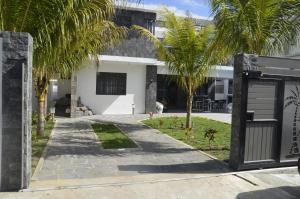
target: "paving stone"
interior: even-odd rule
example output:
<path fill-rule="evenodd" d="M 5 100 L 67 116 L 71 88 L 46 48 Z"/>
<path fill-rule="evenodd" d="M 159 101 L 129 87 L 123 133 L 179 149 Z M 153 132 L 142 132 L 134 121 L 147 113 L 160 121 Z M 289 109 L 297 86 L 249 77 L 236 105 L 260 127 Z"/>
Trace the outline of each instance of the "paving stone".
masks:
<path fill-rule="evenodd" d="M 94 178 L 109 176 L 135 175 L 149 173 L 218 173 L 229 171 L 223 164 L 187 147 L 186 145 L 145 126 L 137 121 L 148 117 L 147 115 L 125 116 L 103 116 L 98 115 L 94 116 L 74 119 L 57 119 L 57 123 L 50 144 L 49 142 L 44 164 L 37 177 L 38 180 L 65 179 Z M 132 150 L 106 150 L 101 148 L 90 124 L 92 122 L 113 122 L 133 140 L 139 145 L 139 148 Z"/>

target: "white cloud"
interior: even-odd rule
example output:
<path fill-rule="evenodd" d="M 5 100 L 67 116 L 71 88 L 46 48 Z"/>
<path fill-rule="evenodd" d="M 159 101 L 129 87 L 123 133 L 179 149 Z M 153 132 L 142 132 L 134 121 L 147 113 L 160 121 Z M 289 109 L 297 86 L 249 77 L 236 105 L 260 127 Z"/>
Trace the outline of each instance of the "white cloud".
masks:
<path fill-rule="evenodd" d="M 180 9 L 174 6 L 168 6 L 161 4 L 128 4 L 127 2 L 126 6 L 131 7 L 135 7 L 139 8 L 152 10 L 155 11 L 159 11 L 163 9 L 164 8 L 166 8 L 172 12 L 173 12 L 178 16 L 186 16 L 187 11 L 185 10 Z M 210 20 L 212 19 L 211 17 L 201 16 L 195 13 L 192 12 L 190 13 L 194 19 L 195 18 Z M 194 0 L 183 0 L 185 1 L 192 2 L 192 1 L 198 3 Z M 200 2 L 205 2 L 200 0 L 199 2 Z M 204 6 L 204 4 L 205 3 L 201 4 L 201 5 Z"/>
<path fill-rule="evenodd" d="M 205 0 L 182 0 L 182 4 L 186 4 L 191 6 L 202 7 L 206 7 L 208 6 L 208 2 Z"/>

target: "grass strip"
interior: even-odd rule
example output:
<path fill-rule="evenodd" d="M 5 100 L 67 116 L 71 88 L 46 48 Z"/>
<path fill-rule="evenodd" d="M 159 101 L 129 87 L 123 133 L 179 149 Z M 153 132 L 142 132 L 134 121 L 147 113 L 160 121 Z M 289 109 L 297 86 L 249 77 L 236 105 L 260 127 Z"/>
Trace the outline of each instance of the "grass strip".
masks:
<path fill-rule="evenodd" d="M 149 119 L 142 122 L 147 125 L 158 130 L 163 133 L 168 135 L 189 145 L 196 149 L 201 150 L 211 155 L 212 155 L 221 160 L 228 161 L 229 157 L 230 149 L 231 129 L 231 125 L 217 121 L 204 118 L 200 117 L 192 117 L 193 124 L 193 128 L 191 136 L 187 136 L 187 132 L 184 127 L 185 127 L 185 117 L 166 117 L 162 118 Z M 210 146 L 208 139 L 204 137 L 206 129 L 213 129 L 217 130 L 215 137 L 215 141 Z"/>
<path fill-rule="evenodd" d="M 94 131 L 98 137 L 98 138 L 101 142 L 102 147 L 105 149 L 111 149 L 130 148 L 136 148 L 137 146 L 133 141 L 118 128 L 115 125 L 111 124 L 104 124 L 94 123 L 96 124 L 92 124 Z"/>
<path fill-rule="evenodd" d="M 50 121 L 46 121 L 45 123 L 45 127 L 44 136 L 37 136 L 37 130 L 36 125 L 33 125 L 32 128 L 32 173 L 34 173 L 34 171 L 43 152 L 47 144 L 51 133 L 54 126 L 54 122 Z"/>

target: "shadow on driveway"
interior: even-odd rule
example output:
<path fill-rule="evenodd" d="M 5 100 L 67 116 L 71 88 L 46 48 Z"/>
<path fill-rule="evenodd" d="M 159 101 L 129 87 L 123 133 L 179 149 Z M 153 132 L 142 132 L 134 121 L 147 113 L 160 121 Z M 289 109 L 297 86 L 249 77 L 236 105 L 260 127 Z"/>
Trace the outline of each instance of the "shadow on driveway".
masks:
<path fill-rule="evenodd" d="M 238 199 L 299 199 L 300 197 L 300 187 L 298 186 L 293 187 L 291 186 L 283 186 L 281 187 L 271 188 L 262 190 L 247 192 L 241 193 L 235 198 Z"/>

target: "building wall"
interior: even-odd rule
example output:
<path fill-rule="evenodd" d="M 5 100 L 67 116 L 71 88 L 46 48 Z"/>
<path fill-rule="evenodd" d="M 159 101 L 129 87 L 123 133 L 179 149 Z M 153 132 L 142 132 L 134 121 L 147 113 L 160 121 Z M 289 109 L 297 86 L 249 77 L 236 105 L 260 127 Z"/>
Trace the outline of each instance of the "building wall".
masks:
<path fill-rule="evenodd" d="M 98 68 L 95 63 L 91 62 L 86 63 L 87 67 L 77 72 L 77 91 L 76 98 L 80 97 L 83 104 L 91 108 L 95 114 L 132 114 L 132 104 L 135 104 L 135 113 L 145 113 L 145 96 L 146 74 L 146 65 L 137 64 L 133 64 L 122 62 L 117 63 L 113 62 L 101 62 Z M 97 71 L 102 72 L 112 72 L 127 73 L 126 95 L 122 96 L 108 95 L 96 95 L 96 79 Z"/>
<path fill-rule="evenodd" d="M 153 43 L 147 39 L 141 37 L 134 30 L 129 30 L 127 38 L 122 41 L 119 45 L 117 45 L 101 54 L 105 55 L 120 56 L 133 57 L 152 58 L 156 58 L 156 52 L 155 47 Z M 131 10 L 125 9 L 123 10 L 118 8 L 113 19 L 113 20 L 117 25 L 122 26 L 129 28 L 133 25 L 137 25 L 145 28 L 152 32 L 155 32 L 155 27 L 156 13 L 151 11 Z"/>

